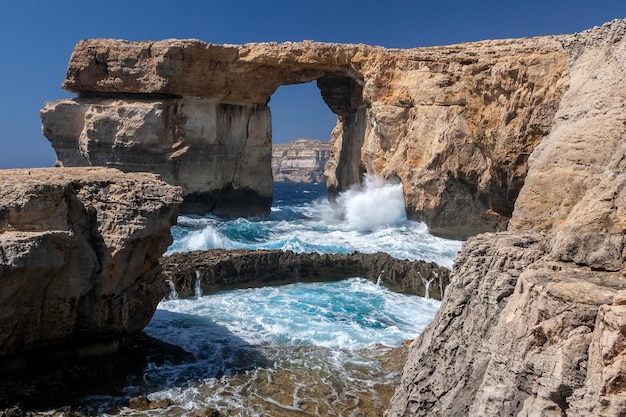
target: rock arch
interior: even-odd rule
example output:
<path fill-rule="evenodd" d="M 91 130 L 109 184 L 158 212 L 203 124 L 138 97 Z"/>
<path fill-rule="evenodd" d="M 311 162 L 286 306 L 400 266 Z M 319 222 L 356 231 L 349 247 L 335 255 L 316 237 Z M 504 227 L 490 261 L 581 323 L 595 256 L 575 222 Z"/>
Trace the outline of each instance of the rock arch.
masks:
<path fill-rule="evenodd" d="M 549 131 L 562 93 L 567 88 L 566 53 L 556 38 L 489 41 L 446 47 L 391 50 L 378 47 L 305 42 L 276 44 L 214 45 L 195 40 L 170 40 L 155 42 L 131 42 L 101 39 L 79 41 L 71 57 L 63 89 L 79 94 L 77 98 L 48 103 L 41 113 L 44 133 L 55 148 L 59 165 L 108 165 L 128 171 L 151 171 L 184 188 L 185 202 L 181 211 L 237 215 L 268 214 L 272 198 L 270 97 L 279 86 L 316 80 L 324 100 L 339 119 L 331 137 L 332 154 L 326 170 L 327 184 L 332 195 L 360 181 L 364 172 L 399 178 L 404 185 L 407 212 L 411 218 L 424 221 L 437 233 L 458 236 L 505 228 L 526 175 L 528 155 Z"/>

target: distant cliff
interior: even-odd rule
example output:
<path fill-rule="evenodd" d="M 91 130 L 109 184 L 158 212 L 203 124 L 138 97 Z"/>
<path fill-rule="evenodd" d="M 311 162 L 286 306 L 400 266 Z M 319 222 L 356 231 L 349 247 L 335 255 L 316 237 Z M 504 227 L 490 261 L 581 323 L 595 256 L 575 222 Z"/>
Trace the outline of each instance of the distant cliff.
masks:
<path fill-rule="evenodd" d="M 272 152 L 272 170 L 274 182 L 292 182 L 315 183 L 324 183 L 325 179 L 324 172 L 325 166 L 330 157 L 331 150 L 330 143 L 327 141 L 308 139 L 296 139 L 288 143 L 273 145 Z"/>

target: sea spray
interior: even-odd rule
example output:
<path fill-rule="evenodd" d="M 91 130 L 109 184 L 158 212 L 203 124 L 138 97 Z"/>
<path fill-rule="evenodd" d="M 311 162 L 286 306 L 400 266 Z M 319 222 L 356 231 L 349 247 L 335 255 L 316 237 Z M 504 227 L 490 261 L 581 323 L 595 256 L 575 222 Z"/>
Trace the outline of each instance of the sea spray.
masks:
<path fill-rule="evenodd" d="M 145 370 L 144 386 L 127 387 L 128 394 L 148 392 L 151 400 L 169 399 L 171 406 L 166 409 L 141 412 L 122 407 L 120 415 L 191 415 L 208 407 L 216 408 L 228 415 L 277 415 L 286 416 L 317 415 L 334 416 L 350 415 L 365 416 L 378 415 L 388 402 L 399 379 L 408 346 L 404 341 L 414 338 L 431 320 L 439 305 L 437 301 L 392 292 L 363 278 L 353 278 L 337 282 L 323 283 L 299 283 L 283 286 L 227 291 L 198 298 L 163 301 L 145 331 L 148 335 L 181 347 L 193 355 L 194 360 L 181 363 L 150 364 Z M 106 410 L 109 415 L 114 398 L 91 397 L 84 405 L 91 410 Z M 128 404 L 123 401 L 117 400 L 117 404 Z"/>
<path fill-rule="evenodd" d="M 428 279 L 424 278 L 422 274 L 419 271 L 418 274 L 424 286 L 424 298 L 426 299 L 430 299 L 429 293 L 429 289 L 430 285 L 434 279 L 438 275 L 434 274 L 435 276 L 432 278 Z"/>
<path fill-rule="evenodd" d="M 402 186 L 401 182 L 387 183 L 382 178 L 377 176 L 365 175 L 363 187 L 354 187 L 338 196 L 337 200 L 338 210 L 345 213 L 345 219 L 351 227 L 361 232 L 371 232 L 382 226 L 399 226 L 407 222 Z"/>
<path fill-rule="evenodd" d="M 201 282 L 200 277 L 200 271 L 196 269 L 195 274 L 194 285 L 194 289 L 195 297 L 198 298 L 202 296 Z"/>
<path fill-rule="evenodd" d="M 170 291 L 166 299 L 169 300 L 176 300 L 179 298 L 174 283 L 170 280 L 166 280 L 167 283 Z"/>
<path fill-rule="evenodd" d="M 341 193 L 336 204 L 330 204 L 326 198 L 326 189 L 324 185 L 300 184 L 282 184 L 276 188 L 274 203 L 269 218 L 257 219 L 221 219 L 214 216 L 179 216 L 177 227 L 173 227 L 174 244 L 168 249 L 168 253 L 186 251 L 222 248 L 227 249 L 279 249 L 300 252 L 335 253 L 347 254 L 356 251 L 367 253 L 384 252 L 401 259 L 432 261 L 450 268 L 454 257 L 462 242 L 439 238 L 431 235 L 423 223 L 407 220 L 402 197 L 402 185 L 398 183 L 384 184 L 379 178 L 367 177 L 362 187 Z"/>
<path fill-rule="evenodd" d="M 383 282 L 382 277 L 384 273 L 384 268 L 379 274 L 377 277 L 376 284 L 377 287 L 381 287 L 383 284 Z"/>

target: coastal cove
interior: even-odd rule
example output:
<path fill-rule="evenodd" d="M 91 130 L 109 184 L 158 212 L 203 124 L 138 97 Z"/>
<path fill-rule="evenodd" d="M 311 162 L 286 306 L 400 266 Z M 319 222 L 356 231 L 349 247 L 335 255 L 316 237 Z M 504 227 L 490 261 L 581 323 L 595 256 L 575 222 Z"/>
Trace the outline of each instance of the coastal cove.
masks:
<path fill-rule="evenodd" d="M 578 33 L 411 49 L 389 49 L 369 45 L 299 42 L 216 45 L 193 39 L 131 42 L 112 39 L 87 39 L 76 43 L 62 87 L 77 96 L 47 103 L 40 112 L 43 131 L 57 154 L 57 168 L 0 170 L 0 415 L 66 415 L 293 416 L 476 417 L 622 417 L 626 408 L 626 70 L 626 20 L 620 19 Z M 325 184 L 273 183 L 270 97 L 279 86 L 313 81 L 336 119 L 328 153 L 309 150 L 314 164 L 297 151 L 284 151 L 293 161 L 277 167 L 299 179 L 310 178 L 301 168 L 324 165 Z"/>
<path fill-rule="evenodd" d="M 406 357 L 409 342 L 430 322 L 440 301 L 391 292 L 386 287 L 387 283 L 404 292 L 424 292 L 424 284 L 431 283 L 430 294 L 441 298 L 442 279 L 450 272 L 434 264 L 416 260 L 436 256 L 443 263 L 450 264 L 461 243 L 431 237 L 423 226 L 407 220 L 403 214 L 402 187 L 379 182 L 343 195 L 339 206 L 328 205 L 325 186 L 313 184 L 275 183 L 272 213 L 268 219 L 228 219 L 181 217 L 173 230 L 175 240 L 163 259 L 164 275 L 172 290 L 168 298 L 160 304 L 145 333 L 193 353 L 195 360 L 170 366 L 149 367 L 144 376 L 150 387 L 163 387 L 147 396 L 152 402 L 167 401 L 168 407 L 154 412 L 177 415 L 213 407 L 224 415 L 279 415 L 370 416 L 387 407 Z M 395 240 L 398 253 L 413 253 L 414 262 L 402 261 L 382 253 L 388 240 Z M 116 401 L 90 400 L 101 412 Z M 345 221 L 347 207 L 357 204 L 359 209 L 350 215 L 360 218 Z M 146 391 L 142 385 L 125 389 L 132 396 Z M 315 233 L 323 233 L 325 246 L 309 246 L 318 240 Z M 188 248 L 202 245 L 210 251 L 179 252 Z M 356 249 L 369 249 L 373 254 L 345 253 Z M 120 414 L 131 413 L 141 415 L 141 411 L 122 408 Z M 343 247 L 348 243 L 355 245 L 369 241 L 366 247 Z M 342 227 L 339 234 L 323 227 Z M 414 281 L 417 288 L 400 288 Z M 376 216 L 368 216 L 368 211 L 378 209 Z M 380 207 L 392 215 L 381 216 Z M 432 252 L 437 241 L 441 252 Z"/>
<path fill-rule="evenodd" d="M 461 243 L 429 236 L 424 226 L 407 220 L 403 212 L 401 187 L 377 181 L 367 188 L 349 193 L 341 199 L 343 206 L 329 206 L 323 184 L 275 183 L 275 201 L 270 218 L 241 219 L 189 216 L 180 217 L 173 228 L 174 240 L 162 261 L 164 278 L 170 285 L 170 292 L 160 304 L 144 332 L 156 342 L 132 342 L 139 345 L 135 352 L 124 347 L 119 360 L 124 366 L 129 355 L 142 366 L 114 371 L 120 376 L 107 378 L 91 369 L 94 378 L 108 381 L 106 390 L 95 386 L 70 402 L 85 415 L 186 415 L 210 408 L 224 415 L 295 415 L 308 414 L 369 416 L 388 406 L 408 351 L 408 343 L 431 321 L 448 280 L 449 269 L 417 259 L 434 257 L 449 265 Z M 324 233 L 327 253 L 282 251 L 295 249 L 292 233 L 300 237 L 301 251 L 317 240 L 316 232 Z M 397 253 L 413 253 L 413 261 L 401 260 L 383 253 L 389 240 L 395 240 Z M 362 217 L 346 224 L 345 208 L 356 203 L 360 209 L 349 215 Z M 384 206 L 391 216 L 367 216 L 367 210 Z M 403 293 L 430 293 L 430 299 L 388 291 L 388 285 Z M 373 254 L 352 252 L 359 242 L 371 242 L 364 248 Z M 343 228 L 337 233 L 320 230 L 321 226 Z M 217 250 L 229 245 L 251 249 Z M 206 251 L 187 252 L 201 244 Z M 283 246 L 274 250 L 261 249 L 265 246 Z M 362 240 L 351 241 L 350 233 Z M 54 383 L 67 384 L 65 379 Z M 30 386 L 35 391 L 42 386 Z"/>

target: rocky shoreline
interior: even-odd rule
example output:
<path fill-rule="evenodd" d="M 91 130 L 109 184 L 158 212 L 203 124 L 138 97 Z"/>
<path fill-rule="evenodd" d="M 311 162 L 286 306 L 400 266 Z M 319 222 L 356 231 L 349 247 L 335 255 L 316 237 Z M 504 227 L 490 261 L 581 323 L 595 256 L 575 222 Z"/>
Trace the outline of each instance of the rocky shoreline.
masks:
<path fill-rule="evenodd" d="M 218 291 L 242 288 L 251 288 L 269 285 L 281 285 L 299 282 L 335 281 L 351 277 L 361 277 L 384 286 L 392 291 L 422 296 L 426 296 L 426 285 L 429 287 L 428 297 L 440 300 L 449 281 L 450 270 L 431 262 L 401 260 L 384 253 L 366 254 L 357 252 L 346 255 L 334 254 L 300 253 L 276 250 L 209 250 L 174 254 L 162 258 L 161 262 L 165 279 L 170 282 L 179 297 L 191 297 L 195 295 L 197 285 L 204 296 Z"/>
<path fill-rule="evenodd" d="M 206 295 L 223 290 L 271 285 L 282 285 L 297 282 L 314 282 L 340 280 L 349 277 L 362 277 L 381 284 L 394 291 L 425 296 L 425 283 L 429 281 L 429 296 L 439 300 L 449 281 L 449 270 L 433 263 L 396 259 L 384 253 L 367 254 L 355 253 L 344 255 L 333 254 L 327 255 L 261 250 L 212 250 L 173 254 L 161 258 L 162 280 L 173 284 L 178 298 L 196 297 L 196 285 L 200 284 L 201 292 Z M 149 361 L 157 365 L 165 361 L 174 363 L 182 361 L 193 362 L 194 358 L 182 349 L 154 339 L 142 333 L 114 339 L 104 344 L 85 343 L 84 348 L 78 343 L 56 349 L 36 350 L 25 354 L 0 357 L 0 367 L 6 371 L 0 384 L 0 417 L 4 408 L 5 416 L 40 415 L 35 410 L 56 409 L 60 412 L 70 412 L 75 416 L 82 416 L 78 400 L 85 395 L 122 395 L 124 388 L 143 375 L 143 370 Z M 126 406 L 140 409 L 161 408 L 144 398 L 148 392 L 137 398 L 131 398 Z M 405 359 L 407 350 L 405 345 L 395 354 Z"/>
<path fill-rule="evenodd" d="M 310 280 L 326 275 L 365 275 L 400 290 L 421 294 L 432 276 L 431 296 L 441 295 L 448 276 L 450 283 L 434 321 L 410 347 L 402 378 L 385 416 L 582 416 L 619 417 L 626 408 L 626 79 L 623 64 L 626 53 L 626 20 L 617 20 L 578 34 L 517 40 L 494 41 L 403 51 L 356 45 L 305 43 L 220 46 L 195 41 L 129 42 L 90 39 L 77 44 L 64 86 L 80 96 L 47 105 L 42 114 L 45 132 L 55 146 L 60 164 L 117 166 L 127 171 L 153 171 L 162 175 L 90 167 L 0 171 L 0 352 L 4 373 L 17 369 L 16 380 L 0 385 L 5 416 L 26 411 L 7 409 L 22 398 L 60 401 L 80 395 L 86 369 L 99 373 L 97 363 L 126 348 L 144 358 L 154 341 L 132 350 L 167 290 L 166 279 L 183 295 L 191 295 L 197 279 L 202 291 Z M 317 80 L 326 104 L 339 116 L 326 173 L 331 193 L 358 183 L 364 171 L 402 180 L 408 213 L 442 234 L 472 235 L 485 230 L 500 231 L 473 236 L 465 243 L 449 276 L 434 264 L 398 262 L 383 254 L 338 257 L 268 252 L 218 252 L 182 254 L 159 259 L 171 241 L 170 230 L 181 202 L 195 210 L 234 214 L 266 212 L 271 196 L 267 99 L 280 84 Z M 43 361 L 66 369 L 57 382 L 34 378 L 29 386 L 28 365 Z M 198 129 L 196 114 L 209 114 L 211 129 Z M 232 68 L 245 68 L 257 78 L 246 78 Z M 221 166 L 209 164 L 217 155 L 226 155 Z M 161 344 L 157 351 L 184 355 Z M 110 386 L 96 374 L 94 385 Z M 231 71 L 241 82 L 229 86 Z M 49 356 L 60 348 L 63 358 Z M 202 137 L 207 130 L 220 137 Z"/>

